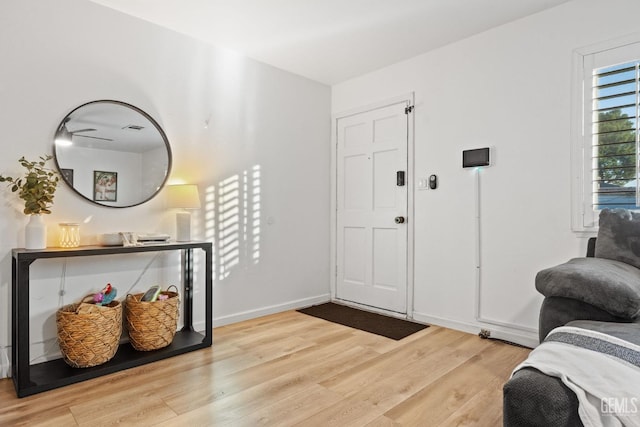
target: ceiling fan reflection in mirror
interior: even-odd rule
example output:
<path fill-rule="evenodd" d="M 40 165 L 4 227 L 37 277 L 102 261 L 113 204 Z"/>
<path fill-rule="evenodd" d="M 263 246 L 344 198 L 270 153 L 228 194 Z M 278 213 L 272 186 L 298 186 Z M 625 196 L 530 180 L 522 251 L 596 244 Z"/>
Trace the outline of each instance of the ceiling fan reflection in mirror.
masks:
<path fill-rule="evenodd" d="M 58 129 L 56 133 L 55 139 L 55 143 L 61 146 L 67 146 L 73 143 L 72 139 L 74 136 L 101 140 L 108 141 L 113 141 L 113 139 L 94 136 L 82 134 L 85 132 L 94 132 L 98 130 L 94 128 L 87 128 L 70 131 L 67 127 L 67 123 L 70 119 L 68 116 L 63 122 Z"/>

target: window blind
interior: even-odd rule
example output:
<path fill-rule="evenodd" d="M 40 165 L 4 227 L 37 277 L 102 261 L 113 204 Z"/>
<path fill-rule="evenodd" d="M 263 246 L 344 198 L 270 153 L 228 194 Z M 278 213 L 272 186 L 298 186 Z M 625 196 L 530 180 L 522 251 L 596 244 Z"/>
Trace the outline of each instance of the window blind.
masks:
<path fill-rule="evenodd" d="M 635 209 L 639 204 L 638 178 L 639 166 L 638 157 L 639 133 L 638 129 L 639 117 L 640 75 L 640 60 L 607 67 L 593 70 L 592 103 L 592 176 L 593 194 L 592 207 L 597 210 L 607 208 L 623 207 L 629 209 Z"/>

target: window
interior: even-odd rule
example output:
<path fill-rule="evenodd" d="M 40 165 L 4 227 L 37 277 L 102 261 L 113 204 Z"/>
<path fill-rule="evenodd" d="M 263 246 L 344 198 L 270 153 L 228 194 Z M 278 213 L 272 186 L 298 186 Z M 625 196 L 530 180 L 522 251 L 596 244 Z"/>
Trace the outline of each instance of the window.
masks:
<path fill-rule="evenodd" d="M 630 209 L 638 207 L 637 135 L 638 115 L 638 61 L 593 70 L 592 101 L 592 130 L 591 134 L 592 144 L 592 185 L 593 191 L 592 208 L 596 210 L 619 207 Z"/>
<path fill-rule="evenodd" d="M 639 158 L 640 128 L 640 43 L 627 43 L 614 47 L 609 46 L 587 52 L 576 52 L 576 78 L 580 81 L 575 93 L 580 95 L 580 102 L 574 102 L 574 110 L 579 110 L 579 129 L 574 129 L 574 180 L 573 226 L 576 231 L 595 229 L 599 211 L 605 208 L 615 208 L 640 209 L 640 165 Z M 574 114 L 574 127 L 578 127 L 578 115 Z"/>

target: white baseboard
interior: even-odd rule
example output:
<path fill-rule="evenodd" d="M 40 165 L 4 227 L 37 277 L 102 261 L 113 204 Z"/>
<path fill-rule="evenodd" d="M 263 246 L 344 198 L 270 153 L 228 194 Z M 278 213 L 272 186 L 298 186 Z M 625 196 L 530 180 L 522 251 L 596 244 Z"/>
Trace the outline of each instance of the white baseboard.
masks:
<path fill-rule="evenodd" d="M 489 337 L 511 342 L 532 348 L 536 347 L 539 343 L 537 333 L 523 331 L 502 326 L 488 325 L 488 324 L 472 322 L 465 322 L 428 315 L 414 311 L 413 317 L 416 321 L 444 327 L 478 335 L 481 330 L 487 330 L 491 333 Z"/>
<path fill-rule="evenodd" d="M 530 333 L 516 330 L 512 331 L 502 330 L 507 328 L 501 328 L 491 326 L 483 329 L 488 329 L 490 332 L 490 338 L 493 338 L 518 344 L 531 348 L 536 348 L 539 344 L 539 339 L 537 333 Z"/>
<path fill-rule="evenodd" d="M 6 378 L 10 377 L 10 364 L 9 355 L 11 347 L 7 346 L 8 347 L 0 348 L 0 378 Z"/>
<path fill-rule="evenodd" d="M 324 303 L 330 301 L 330 294 L 329 293 L 317 296 L 288 302 L 281 304 L 266 307 L 262 307 L 258 309 L 241 312 L 219 317 L 214 317 L 214 327 L 217 327 L 239 322 L 289 310 L 299 309 L 313 305 Z M 199 325 L 193 325 L 197 329 Z M 204 325 L 202 325 L 202 329 L 204 329 Z"/>

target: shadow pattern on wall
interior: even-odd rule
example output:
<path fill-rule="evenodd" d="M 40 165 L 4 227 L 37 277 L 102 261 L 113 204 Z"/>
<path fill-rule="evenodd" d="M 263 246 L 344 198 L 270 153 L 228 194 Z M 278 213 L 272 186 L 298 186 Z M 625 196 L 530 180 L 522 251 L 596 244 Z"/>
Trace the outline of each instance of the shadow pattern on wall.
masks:
<path fill-rule="evenodd" d="M 213 267 L 216 279 L 222 281 L 229 277 L 233 270 L 238 267 L 258 264 L 260 260 L 261 172 L 261 165 L 255 165 L 250 168 L 221 180 L 217 185 L 206 186 L 205 195 L 204 224 L 204 236 L 206 240 L 214 242 L 214 263 Z"/>

